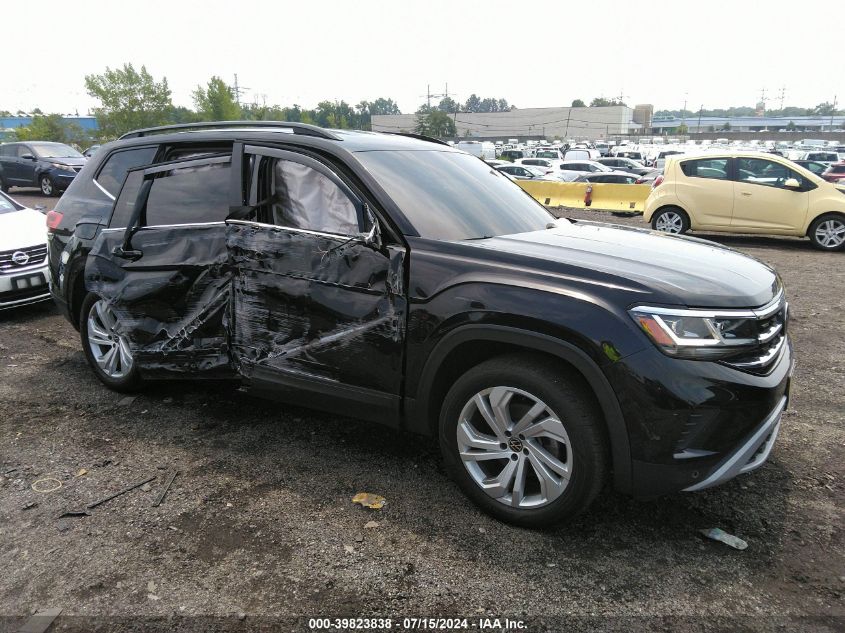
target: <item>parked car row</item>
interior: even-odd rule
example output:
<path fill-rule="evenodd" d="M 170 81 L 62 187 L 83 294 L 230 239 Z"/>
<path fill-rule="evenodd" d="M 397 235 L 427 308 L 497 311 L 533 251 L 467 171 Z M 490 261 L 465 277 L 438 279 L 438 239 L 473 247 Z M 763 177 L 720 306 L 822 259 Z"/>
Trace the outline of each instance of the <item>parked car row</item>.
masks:
<path fill-rule="evenodd" d="M 0 193 L 0 310 L 32 304 L 50 299 L 47 274 L 47 243 L 45 221 L 45 216 L 40 212 L 20 204 L 4 193 Z"/>

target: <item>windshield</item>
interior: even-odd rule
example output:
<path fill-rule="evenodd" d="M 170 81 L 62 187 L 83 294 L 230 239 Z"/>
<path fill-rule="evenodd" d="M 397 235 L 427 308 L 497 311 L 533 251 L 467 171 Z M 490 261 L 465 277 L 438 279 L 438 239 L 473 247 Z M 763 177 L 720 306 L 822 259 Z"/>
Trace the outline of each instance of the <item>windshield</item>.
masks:
<path fill-rule="evenodd" d="M 19 211 L 25 207 L 20 206 L 15 203 L 9 198 L 2 194 L 0 194 L 0 214 L 2 214 Z"/>
<path fill-rule="evenodd" d="M 30 144 L 30 145 L 39 158 L 81 158 L 82 154 L 68 145 L 57 143 L 51 143 L 47 144 Z"/>
<path fill-rule="evenodd" d="M 555 219 L 547 210 L 504 175 L 493 169 L 477 158 L 463 153 L 436 150 L 412 151 L 379 150 L 360 152 L 355 155 L 391 197 L 421 236 L 426 238 L 448 240 L 474 239 L 542 230 Z"/>

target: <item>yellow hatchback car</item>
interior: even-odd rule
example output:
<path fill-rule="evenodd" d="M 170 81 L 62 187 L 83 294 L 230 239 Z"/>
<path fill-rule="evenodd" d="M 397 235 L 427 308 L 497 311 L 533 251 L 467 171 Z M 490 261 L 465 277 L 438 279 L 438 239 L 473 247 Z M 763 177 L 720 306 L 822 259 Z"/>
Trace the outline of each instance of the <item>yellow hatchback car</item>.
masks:
<path fill-rule="evenodd" d="M 760 153 L 727 153 L 694 156 L 684 155 L 667 157 L 663 176 L 657 178 L 645 205 L 644 218 L 655 230 L 682 235 L 690 230 L 770 234 L 808 237 L 816 248 L 829 251 L 842 250 L 845 245 L 845 186 L 832 184 L 789 160 L 776 155 Z"/>

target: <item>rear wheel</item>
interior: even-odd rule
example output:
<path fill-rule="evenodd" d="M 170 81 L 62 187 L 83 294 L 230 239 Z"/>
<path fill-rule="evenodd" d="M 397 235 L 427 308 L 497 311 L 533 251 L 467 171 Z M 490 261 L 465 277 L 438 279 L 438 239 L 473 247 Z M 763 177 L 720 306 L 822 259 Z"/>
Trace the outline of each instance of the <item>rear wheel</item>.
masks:
<path fill-rule="evenodd" d="M 845 216 L 834 214 L 822 215 L 814 221 L 809 228 L 808 235 L 814 247 L 827 251 L 835 251 L 842 250 L 845 245 Z"/>
<path fill-rule="evenodd" d="M 99 379 L 107 386 L 118 391 L 135 391 L 141 386 L 141 379 L 126 337 L 120 332 L 118 319 L 108 302 L 93 294 L 89 294 L 81 306 L 80 333 L 83 350 L 90 365 Z"/>
<path fill-rule="evenodd" d="M 39 183 L 40 189 L 43 195 L 48 196 L 52 196 L 57 194 L 57 191 L 53 182 L 49 175 L 43 174 L 39 179 Z"/>
<path fill-rule="evenodd" d="M 0 178 L 0 191 L 7 193 L 9 192 L 9 186 L 5 180 L 1 175 Z"/>
<path fill-rule="evenodd" d="M 690 229 L 690 223 L 688 215 L 681 209 L 677 207 L 667 207 L 658 211 L 652 218 L 652 228 L 655 230 L 672 234 L 684 234 Z"/>
<path fill-rule="evenodd" d="M 444 401 L 440 421 L 440 445 L 447 471 L 468 496 L 485 511 L 503 521 L 526 527 L 545 527 L 569 519 L 587 508 L 604 485 L 608 470 L 607 445 L 601 416 L 585 382 L 556 362 L 528 355 L 515 355 L 490 360 L 470 370 L 455 383 Z"/>

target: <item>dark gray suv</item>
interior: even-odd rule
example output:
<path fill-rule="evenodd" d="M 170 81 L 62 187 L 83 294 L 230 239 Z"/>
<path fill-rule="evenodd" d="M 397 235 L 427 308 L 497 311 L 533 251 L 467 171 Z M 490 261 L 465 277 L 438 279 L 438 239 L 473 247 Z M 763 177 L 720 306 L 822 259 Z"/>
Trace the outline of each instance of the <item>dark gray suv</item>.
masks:
<path fill-rule="evenodd" d="M 6 193 L 10 187 L 38 187 L 45 196 L 58 195 L 67 188 L 86 162 L 86 158 L 78 151 L 66 144 L 53 142 L 31 141 L 33 142 L 17 142 L 0 145 L 0 187 Z"/>

